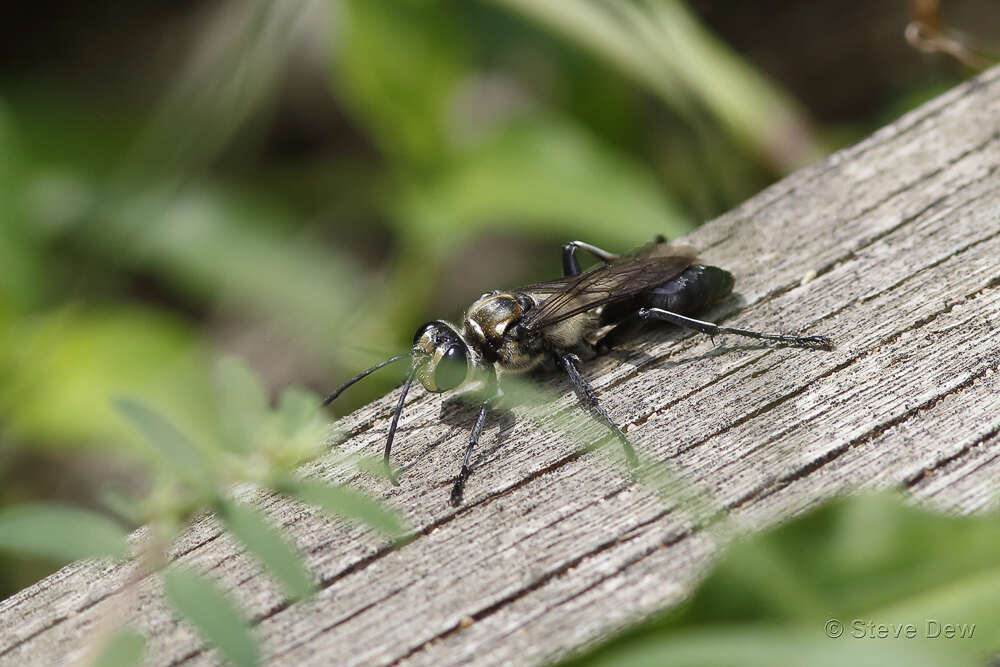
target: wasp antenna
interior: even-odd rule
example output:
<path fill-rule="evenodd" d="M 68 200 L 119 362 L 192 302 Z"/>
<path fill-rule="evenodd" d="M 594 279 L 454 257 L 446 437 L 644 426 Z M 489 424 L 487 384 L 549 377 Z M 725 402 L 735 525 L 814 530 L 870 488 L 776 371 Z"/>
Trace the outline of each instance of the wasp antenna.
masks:
<path fill-rule="evenodd" d="M 390 479 L 394 485 L 398 485 L 398 481 L 391 468 L 390 461 L 390 455 L 392 444 L 404 403 L 416 373 L 418 367 L 414 366 L 408 375 L 397 403 L 391 424 L 388 433 L 385 447 L 384 458 L 384 463 Z"/>
<path fill-rule="evenodd" d="M 402 354 L 390 358 L 366 370 L 348 381 L 324 399 L 322 405 L 327 406 L 335 400 L 342 393 L 349 387 L 376 371 L 387 365 L 410 357 L 410 354 Z"/>

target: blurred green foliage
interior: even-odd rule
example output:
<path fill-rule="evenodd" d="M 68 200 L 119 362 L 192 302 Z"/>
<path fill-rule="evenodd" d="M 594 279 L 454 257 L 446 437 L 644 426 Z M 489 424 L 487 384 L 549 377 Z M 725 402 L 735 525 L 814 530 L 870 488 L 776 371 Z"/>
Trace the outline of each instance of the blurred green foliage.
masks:
<path fill-rule="evenodd" d="M 863 665 L 984 665 L 995 651 L 1000 629 L 1000 608 L 995 603 L 1000 590 L 1000 555 L 995 548 L 1000 532 L 996 515 L 957 518 L 908 506 L 892 496 L 873 496 L 831 502 L 783 526 L 732 546 L 688 602 L 570 661 L 566 665 L 620 665 L 747 666 L 784 664 L 859 667 Z M 950 624 L 963 635 L 946 636 L 945 624 Z"/>
<path fill-rule="evenodd" d="M 231 664 L 241 667 L 252 667 L 258 664 L 259 650 L 250 632 L 247 622 L 235 608 L 224 593 L 205 577 L 190 570 L 174 568 L 165 575 L 164 594 L 171 604 L 193 623 Z"/>
<path fill-rule="evenodd" d="M 142 635 L 128 628 L 124 628 L 117 631 L 112 638 L 95 657 L 93 663 L 95 667 L 132 667 L 142 664 L 145 648 L 145 640 Z"/>
<path fill-rule="evenodd" d="M 118 398 L 113 402 L 119 414 L 142 435 L 150 450 L 150 466 L 144 471 L 152 484 L 142 495 L 107 489 L 103 501 L 119 522 L 89 510 L 55 504 L 21 504 L 0 510 L 0 551 L 39 556 L 61 561 L 92 557 L 124 558 L 132 556 L 139 560 L 135 574 L 125 586 L 125 595 L 134 595 L 137 584 L 166 564 L 169 545 L 192 517 L 213 511 L 228 531 L 285 587 L 290 600 L 299 600 L 313 593 L 313 581 L 294 546 L 256 509 L 234 497 L 236 488 L 270 489 L 315 506 L 335 516 L 363 522 L 393 538 L 402 536 L 403 526 L 396 514 L 356 491 L 316 480 L 301 480 L 296 468 L 322 453 L 328 428 L 319 410 L 321 401 L 314 394 L 292 387 L 283 390 L 276 409 L 270 409 L 266 391 L 256 374 L 240 363 L 228 358 L 218 366 L 211 435 L 191 438 L 160 413 L 134 398 Z M 240 610 L 204 576 L 172 565 L 164 575 L 164 593 L 176 610 L 236 665 L 256 665 L 258 650 Z M 92 650 L 99 650 L 98 661 L 113 663 L 142 652 L 144 642 L 127 633 L 97 632 Z M 129 545 L 122 523 L 147 526 L 148 532 Z M 116 629 L 121 620 L 111 613 L 106 623 Z M 130 602 L 118 606 L 131 609 Z"/>

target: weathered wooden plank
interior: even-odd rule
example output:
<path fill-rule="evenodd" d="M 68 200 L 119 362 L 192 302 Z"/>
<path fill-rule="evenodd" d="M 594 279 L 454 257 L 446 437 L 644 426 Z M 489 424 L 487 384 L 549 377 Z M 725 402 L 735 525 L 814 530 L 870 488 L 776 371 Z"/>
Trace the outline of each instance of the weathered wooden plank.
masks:
<path fill-rule="evenodd" d="M 997 316 L 1000 301 L 1000 181 L 1000 70 L 994 70 L 917 110 L 854 147 L 792 176 L 690 235 L 707 260 L 733 270 L 742 299 L 725 302 L 710 317 L 741 326 L 832 334 L 838 345 L 832 353 L 783 349 L 667 331 L 655 332 L 626 350 L 595 361 L 585 370 L 612 415 L 649 459 L 670 462 L 716 506 L 725 507 L 738 531 L 758 530 L 855 485 L 909 487 L 917 497 L 963 512 L 990 504 L 1000 461 Z M 549 421 L 524 418 L 488 426 L 462 509 L 452 509 L 447 497 L 473 413 L 470 408 L 416 392 L 409 400 L 394 452 L 404 483 L 395 489 L 368 478 L 352 479 L 402 510 L 418 534 L 408 545 L 394 551 L 362 529 L 324 519 L 306 507 L 264 496 L 256 499 L 301 547 L 322 586 L 314 601 L 287 606 L 278 587 L 208 519 L 198 523 L 174 546 L 174 558 L 206 570 L 230 587 L 251 615 L 273 664 L 420 664 L 538 662 L 587 644 L 685 595 L 716 552 L 718 537 L 700 530 L 690 513 L 628 478 L 619 465 L 621 452 L 611 446 L 586 454 Z M 0 604 L 0 664 L 52 664 L 77 658 L 102 619 L 124 607 L 150 635 L 155 664 L 217 662 L 188 627 L 175 621 L 161 601 L 156 580 L 145 580 L 129 595 L 121 591 L 132 569 L 91 563 L 72 565 Z M 341 450 L 378 452 L 396 393 L 342 420 L 351 435 Z M 574 409 L 568 384 L 554 378 L 555 412 Z M 329 479 L 350 479 L 330 458 L 310 465 L 314 473 Z M 603 432 L 588 423 L 583 439 L 597 443 Z"/>

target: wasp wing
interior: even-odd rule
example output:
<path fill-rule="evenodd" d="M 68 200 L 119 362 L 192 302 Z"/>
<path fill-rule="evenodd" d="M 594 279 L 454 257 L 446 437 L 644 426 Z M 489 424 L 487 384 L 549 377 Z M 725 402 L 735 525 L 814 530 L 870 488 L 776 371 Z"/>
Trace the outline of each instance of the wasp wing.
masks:
<path fill-rule="evenodd" d="M 527 312 L 518 324 L 523 333 L 537 333 L 548 327 L 581 313 L 612 303 L 628 299 L 647 289 L 664 283 L 676 277 L 697 260 L 692 248 L 655 244 L 606 264 L 598 266 L 579 275 L 526 286 L 517 291 L 535 295 L 552 295 L 542 299 L 539 306 Z"/>

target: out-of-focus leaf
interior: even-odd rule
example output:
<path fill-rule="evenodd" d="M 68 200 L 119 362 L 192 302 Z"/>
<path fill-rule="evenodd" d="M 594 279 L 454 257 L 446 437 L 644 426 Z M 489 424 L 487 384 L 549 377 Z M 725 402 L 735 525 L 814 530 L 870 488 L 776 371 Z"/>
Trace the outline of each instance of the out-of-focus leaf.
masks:
<path fill-rule="evenodd" d="M 133 394 L 150 398 L 174 415 L 193 415 L 207 423 L 210 418 L 208 385 L 205 370 L 208 361 L 193 329 L 182 325 L 175 317 L 149 310 L 130 307 L 93 309 L 66 307 L 14 319 L 7 327 L 0 326 L 0 366 L 5 376 L 0 385 L 0 410 L 7 435 L 24 441 L 57 445 L 91 443 L 105 447 L 124 442 L 138 442 L 136 435 L 113 409 L 109 399 L 112 395 Z"/>
<path fill-rule="evenodd" d="M 119 518 L 136 526 L 143 522 L 139 503 L 123 490 L 109 486 L 101 489 L 99 496 L 102 505 Z"/>
<path fill-rule="evenodd" d="M 493 0 L 564 36 L 612 65 L 659 96 L 661 100 L 686 117 L 692 125 L 701 124 L 698 114 L 707 108 L 733 136 L 753 153 L 768 161 L 783 172 L 818 156 L 819 151 L 803 113 L 788 95 L 733 52 L 700 24 L 681 0 L 618 3 L 587 0 L 566 3 L 561 0 Z"/>
<path fill-rule="evenodd" d="M 902 643 L 885 640 L 856 640 L 851 644 L 823 637 L 821 620 L 817 631 L 764 624 L 752 625 L 722 626 L 692 630 L 666 640 L 650 637 L 637 639 L 614 654 L 604 652 L 571 664 L 584 664 L 603 667 L 659 667 L 665 665 L 676 667 L 772 667 L 778 665 L 792 665 L 814 667 L 936 667 L 963 664 L 950 661 L 948 650 L 937 650 L 927 642 Z"/>
<path fill-rule="evenodd" d="M 346 93 L 342 100 L 369 129 L 383 151 L 407 164 L 424 164 L 437 161 L 448 151 L 444 120 L 455 86 L 466 71 L 465 31 L 456 22 L 454 10 L 435 0 L 351 0 L 341 4 L 338 18 L 343 24 L 334 43 L 337 49 L 335 61 L 340 73 L 335 83 Z"/>
<path fill-rule="evenodd" d="M 140 633 L 127 628 L 118 630 L 97 656 L 93 663 L 94 667 L 136 667 L 141 665 L 145 651 L 145 638 Z"/>
<path fill-rule="evenodd" d="M 166 180 L 196 172 L 228 145 L 234 135 L 249 118 L 273 105 L 287 58 L 297 42 L 302 28 L 323 15 L 323 3 L 311 2 L 280 3 L 264 2 L 241 2 L 223 7 L 200 22 L 198 43 L 189 48 L 185 71 L 177 77 L 142 134 L 122 172 L 127 179 L 145 171 Z"/>
<path fill-rule="evenodd" d="M 203 478 L 207 468 L 207 461 L 200 450 L 182 433 L 160 415 L 141 403 L 131 398 L 118 397 L 114 401 L 115 408 L 138 429 L 160 453 L 168 463 L 176 469 L 181 476 L 188 478 Z"/>
<path fill-rule="evenodd" d="M 18 304 L 35 304 L 47 290 L 62 294 L 70 282 L 84 300 L 90 287 L 118 283 L 124 286 L 131 280 L 125 270 L 154 276 L 163 287 L 185 296 L 189 304 L 211 299 L 233 310 L 245 310 L 274 322 L 280 330 L 307 345 L 319 360 L 342 363 L 344 346 L 328 344 L 351 324 L 345 313 L 350 313 L 361 290 L 361 272 L 347 254 L 303 236 L 303 217 L 276 198 L 259 195 L 249 188 L 223 188 L 204 181 L 178 188 L 170 183 L 129 179 L 110 185 L 100 179 L 109 168 L 104 162 L 122 158 L 122 136 L 108 137 L 104 127 L 63 118 L 47 118 L 48 105 L 36 113 L 29 113 L 11 134 L 25 146 L 17 153 L 40 155 L 6 179 L 0 169 L 0 218 L 11 223 L 0 232 L 0 261 L 9 251 L 11 262 L 0 262 L 0 278 L 10 274 L 0 285 L 0 302 L 8 289 Z M 159 314 L 146 332 L 120 333 L 116 338 L 127 353 L 176 333 L 177 322 Z M 66 267 L 72 279 L 60 281 L 58 255 L 50 257 L 44 243 L 57 238 L 85 256 L 82 275 L 78 266 Z M 280 32 L 283 21 L 301 19 L 294 10 L 280 10 L 264 19 L 266 30 Z M 137 376 L 159 378 L 159 374 L 111 359 L 102 364 L 123 373 L 131 366 Z M 85 322 L 80 334 L 117 325 L 119 320 L 134 315 L 129 310 L 123 315 L 111 312 L 111 324 Z M 89 113 L 66 103 L 83 117 L 115 117 L 108 113 Z M 102 149 L 99 170 L 94 162 L 97 147 Z M 170 146 L 185 152 L 191 133 L 186 131 L 184 147 Z M 96 409 L 89 412 L 106 418 L 108 411 Z M 246 77 L 230 77 L 236 87 Z M 208 149 L 203 142 L 194 148 L 199 153 Z M 269 31 L 268 42 L 281 38 Z M 114 146 L 109 157 L 105 144 Z M 35 359 L 48 358 L 43 351 Z"/>
<path fill-rule="evenodd" d="M 0 149 L 4 150 L 4 154 L 12 157 L 21 157 L 18 155 L 20 148 L 16 130 L 9 110 L 4 100 L 0 100 Z M 10 159 L 0 162 L 0 183 L 11 177 L 11 172 L 16 163 Z"/>
<path fill-rule="evenodd" d="M 7 307 L 21 311 L 27 310 L 40 301 L 46 285 L 44 248 L 35 234 L 16 222 L 17 213 L 13 211 L 5 187 L 0 185 L 0 235 L 0 311 Z M 0 153 L 4 149 L 0 145 Z"/>
<path fill-rule="evenodd" d="M 653 30 L 648 40 L 663 60 L 669 62 L 684 83 L 738 141 L 782 172 L 787 172 L 817 159 L 822 153 L 804 111 L 791 96 L 709 31 L 682 0 L 660 0 L 650 4 L 649 11 L 638 15 L 638 21 L 652 24 Z"/>
<path fill-rule="evenodd" d="M 112 171 L 133 139 L 140 119 L 127 104 L 99 101 L 97 97 L 82 95 L 65 87 L 47 86 L 21 90 L 19 94 L 6 95 L 13 133 L 23 161 L 19 166 L 26 171 L 33 169 L 47 170 L 56 165 L 69 165 L 78 162 L 84 166 L 88 177 L 104 177 Z"/>
<path fill-rule="evenodd" d="M 687 609 L 692 620 L 711 617 L 738 620 L 753 618 L 796 619 L 808 614 L 853 613 L 892 608 L 918 608 L 922 601 L 930 603 L 935 592 L 958 593 L 963 582 L 980 584 L 952 600 L 963 599 L 969 603 L 1000 584 L 1000 552 L 993 547 L 1000 538 L 1000 524 L 995 516 L 953 517 L 909 507 L 890 496 L 866 496 L 831 503 L 766 535 L 735 545 Z M 780 594 L 774 593 L 778 573 L 787 590 Z M 1000 620 L 1000 606 L 988 618 Z M 748 604 L 733 602 L 744 599 Z"/>
<path fill-rule="evenodd" d="M 284 436 L 292 437 L 317 417 L 320 406 L 320 398 L 312 392 L 296 387 L 287 387 L 280 394 L 278 406 L 278 411 L 281 421 L 281 429 Z"/>
<path fill-rule="evenodd" d="M 26 504 L 12 507 L 0 512 L 0 548 L 11 551 L 67 561 L 99 556 L 124 557 L 128 551 L 125 533 L 118 524 L 105 517 L 83 509 L 49 504 Z"/>
<path fill-rule="evenodd" d="M 311 504 L 318 506 L 330 514 L 366 523 L 390 536 L 399 536 L 403 531 L 403 524 L 399 517 L 375 500 L 359 492 L 340 486 L 334 486 L 312 480 L 293 480 L 283 484 L 280 490 Z"/>
<path fill-rule="evenodd" d="M 357 455 L 354 459 L 354 465 L 361 471 L 368 475 L 381 479 L 390 480 L 392 477 L 391 471 L 385 466 L 384 458 L 380 456 L 369 456 Z"/>
<path fill-rule="evenodd" d="M 234 451 L 245 452 L 252 450 L 254 442 L 258 438 L 262 422 L 268 411 L 268 400 L 266 390 L 259 378 L 247 364 L 234 358 L 229 357 L 222 360 L 217 367 L 217 397 L 224 442 Z"/>
<path fill-rule="evenodd" d="M 180 614 L 182 618 L 192 623 L 210 643 L 217 647 L 223 656 L 240 667 L 251 667 L 259 663 L 259 650 L 244 618 L 221 591 L 210 580 L 189 570 L 174 569 L 166 573 L 164 590 L 168 600 Z"/>
<path fill-rule="evenodd" d="M 318 359 L 339 360 L 345 355 L 344 346 L 330 344 L 330 340 L 350 340 L 351 315 L 363 293 L 362 269 L 344 253 L 294 232 L 295 226 L 301 224 L 294 213 L 270 199 L 205 186 L 184 188 L 180 192 L 153 188 L 108 202 L 101 212 L 102 220 L 86 238 L 96 251 L 129 268 L 135 267 L 158 275 L 173 288 L 200 298 L 210 298 L 232 308 L 245 310 L 271 320 L 279 329 L 301 340 Z"/>
<path fill-rule="evenodd" d="M 458 14 L 439 2 L 365 0 L 347 3 L 336 62 L 343 72 L 338 82 L 349 92 L 347 102 L 359 106 L 359 117 L 370 123 L 386 151 L 401 156 L 402 167 L 433 164 L 434 170 L 402 169 L 404 192 L 400 204 L 389 208 L 408 244 L 433 248 L 440 253 L 442 243 L 451 248 L 484 229 L 522 230 L 554 237 L 585 236 L 595 241 L 624 240 L 629 243 L 661 232 L 673 237 L 691 228 L 651 174 L 569 121 L 537 112 L 521 123 L 506 123 L 479 145 L 469 146 L 456 142 L 445 105 L 454 104 L 454 89 L 461 80 L 472 76 L 462 36 L 469 30 L 456 23 Z"/>
<path fill-rule="evenodd" d="M 228 502 L 220 503 L 218 511 L 226 526 L 245 546 L 254 555 L 284 584 L 290 595 L 298 600 L 312 593 L 313 585 L 297 554 L 268 523 L 259 513 L 244 505 Z"/>
<path fill-rule="evenodd" d="M 834 502 L 761 536 L 733 546 L 687 604 L 624 634 L 569 664 L 644 665 L 648 664 L 735 665 L 789 664 L 789 656 L 803 656 L 790 662 L 814 665 L 978 665 L 996 649 L 996 637 L 1000 636 L 1000 551 L 996 550 L 1000 529 L 996 517 L 950 517 L 905 506 L 896 499 L 878 495 Z M 944 624 L 952 624 L 965 635 L 948 639 L 942 635 Z"/>
<path fill-rule="evenodd" d="M 635 243 L 661 233 L 673 238 L 691 229 L 691 225 L 666 196 L 650 173 L 569 123 L 553 118 L 509 125 L 479 147 L 471 150 L 431 181 L 415 184 L 403 202 L 399 217 L 403 234 L 418 235 L 417 243 L 456 246 L 464 237 L 488 229 L 517 230 L 559 238 L 586 238 L 596 242 Z"/>

